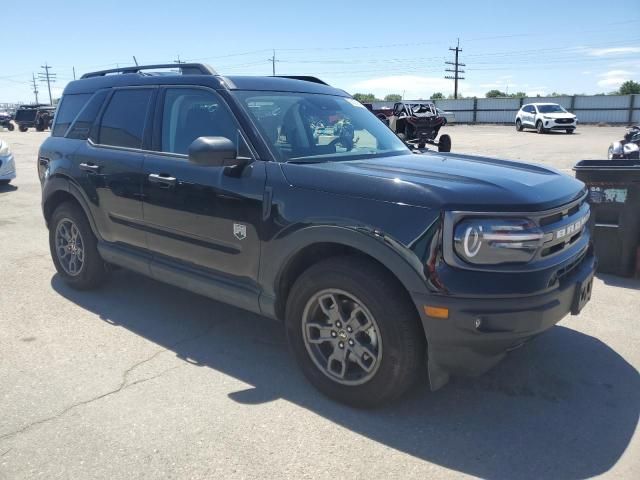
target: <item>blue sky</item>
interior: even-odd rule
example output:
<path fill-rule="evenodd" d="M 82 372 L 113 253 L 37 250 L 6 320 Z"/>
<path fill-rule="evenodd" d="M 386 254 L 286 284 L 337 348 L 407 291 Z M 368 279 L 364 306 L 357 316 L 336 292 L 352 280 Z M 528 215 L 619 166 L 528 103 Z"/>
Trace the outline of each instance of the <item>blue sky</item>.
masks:
<path fill-rule="evenodd" d="M 427 97 L 437 90 L 449 95 L 453 90 L 453 82 L 444 78 L 444 61 L 453 59 L 448 49 L 460 37 L 466 79 L 460 83 L 461 94 L 483 96 L 489 89 L 524 91 L 529 94 L 610 92 L 626 79 L 640 80 L 640 0 L 539 2 L 441 1 L 424 0 L 413 2 L 367 1 L 262 1 L 222 2 L 198 0 L 166 1 L 135 0 L 98 2 L 67 0 L 60 2 L 33 0 L 22 2 L 11 1 L 0 7 L 4 42 L 0 64 L 0 101 L 33 101 L 29 80 L 47 61 L 57 75 L 53 96 L 59 96 L 66 82 L 72 79 L 72 66 L 77 73 L 132 64 L 134 54 L 140 63 L 168 62 L 178 58 L 209 63 L 222 74 L 271 75 L 270 55 L 275 48 L 277 74 L 313 74 L 352 93 L 371 92 L 381 96 L 387 93 L 405 93 L 405 97 Z M 44 23 L 41 33 L 23 26 Z M 41 99 L 47 99 L 46 86 L 39 83 Z M 400 5 L 411 5 L 411 10 L 403 10 Z"/>

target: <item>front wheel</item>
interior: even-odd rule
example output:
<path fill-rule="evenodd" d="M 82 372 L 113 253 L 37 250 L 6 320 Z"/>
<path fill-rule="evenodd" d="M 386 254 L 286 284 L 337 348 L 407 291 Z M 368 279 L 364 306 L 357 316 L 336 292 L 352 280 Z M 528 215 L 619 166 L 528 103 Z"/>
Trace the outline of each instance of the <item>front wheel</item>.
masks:
<path fill-rule="evenodd" d="M 452 143 L 451 138 L 448 134 L 444 134 L 439 137 L 438 146 L 438 151 L 441 152 L 450 152 Z"/>
<path fill-rule="evenodd" d="M 545 128 L 544 130 L 543 124 L 541 120 L 538 120 L 537 124 L 536 122 L 536 129 L 538 134 L 542 134 L 545 133 Z"/>
<path fill-rule="evenodd" d="M 523 128 L 522 123 L 520 119 L 517 119 L 516 122 L 515 127 L 516 125 L 516 130 L 519 132 L 523 131 Z"/>
<path fill-rule="evenodd" d="M 609 160 L 612 160 L 614 157 L 614 149 L 612 144 L 608 149 L 608 153 L 607 156 Z"/>
<path fill-rule="evenodd" d="M 108 274 L 108 269 L 97 249 L 97 240 L 82 209 L 78 205 L 71 203 L 64 203 L 57 207 L 52 216 L 49 225 L 49 240 L 51 255 L 57 272 L 67 284 L 76 289 L 85 290 L 96 288 L 105 280 Z"/>
<path fill-rule="evenodd" d="M 286 316 L 286 327 L 289 344 L 305 376 L 320 391 L 331 398 L 356 407 L 374 407 L 390 402 L 405 393 L 415 382 L 425 363 L 425 339 L 416 310 L 406 292 L 402 290 L 384 270 L 366 259 L 354 256 L 330 258 L 314 265 L 302 274 L 294 285 L 287 301 Z"/>
<path fill-rule="evenodd" d="M 14 125 L 11 123 L 10 122 L 7 126 L 8 131 L 14 131 Z"/>
<path fill-rule="evenodd" d="M 567 129 L 566 132 L 568 134 L 572 134 L 574 133 L 574 129 Z"/>
<path fill-rule="evenodd" d="M 28 131 L 28 127 L 24 126 L 19 126 L 19 131 L 24 133 Z"/>

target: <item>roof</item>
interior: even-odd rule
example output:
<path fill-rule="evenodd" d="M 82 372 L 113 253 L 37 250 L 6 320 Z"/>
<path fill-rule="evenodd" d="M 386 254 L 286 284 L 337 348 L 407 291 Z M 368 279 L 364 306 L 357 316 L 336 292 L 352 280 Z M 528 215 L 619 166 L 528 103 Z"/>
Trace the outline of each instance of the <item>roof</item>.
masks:
<path fill-rule="evenodd" d="M 124 72 L 119 74 L 97 75 L 88 74 L 83 78 L 70 82 L 65 89 L 64 94 L 92 93 L 100 89 L 117 87 L 153 85 L 199 85 L 208 86 L 217 90 L 247 90 L 270 91 L 303 92 L 343 96 L 349 96 L 346 92 L 327 85 L 312 77 L 301 77 L 293 78 L 289 77 L 255 76 L 223 76 L 215 74 L 180 74 L 179 72 L 157 75 Z"/>

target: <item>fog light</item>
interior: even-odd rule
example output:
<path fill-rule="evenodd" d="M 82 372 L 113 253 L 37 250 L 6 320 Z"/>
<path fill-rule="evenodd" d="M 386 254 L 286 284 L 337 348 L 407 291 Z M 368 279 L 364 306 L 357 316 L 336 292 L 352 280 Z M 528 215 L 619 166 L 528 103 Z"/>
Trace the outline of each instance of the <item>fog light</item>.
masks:
<path fill-rule="evenodd" d="M 447 319 L 449 316 L 449 310 L 445 307 L 441 307 L 425 305 L 424 308 L 425 314 L 430 317 L 441 319 Z"/>

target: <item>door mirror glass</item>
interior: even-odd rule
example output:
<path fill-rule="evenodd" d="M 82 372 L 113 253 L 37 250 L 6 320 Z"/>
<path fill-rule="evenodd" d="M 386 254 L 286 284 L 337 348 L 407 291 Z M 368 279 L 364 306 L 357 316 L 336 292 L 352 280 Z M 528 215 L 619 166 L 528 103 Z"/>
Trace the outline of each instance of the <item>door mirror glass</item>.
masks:
<path fill-rule="evenodd" d="M 246 158 L 238 158 L 236 145 L 229 138 L 223 137 L 198 137 L 189 145 L 188 150 L 189 161 L 195 164 L 203 166 L 235 166 L 246 162 Z"/>

